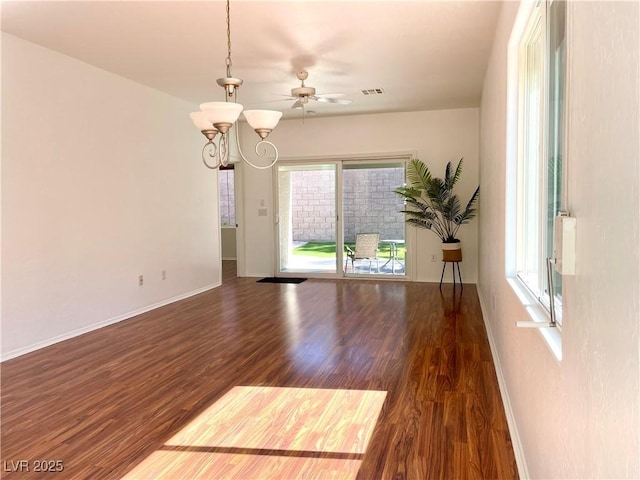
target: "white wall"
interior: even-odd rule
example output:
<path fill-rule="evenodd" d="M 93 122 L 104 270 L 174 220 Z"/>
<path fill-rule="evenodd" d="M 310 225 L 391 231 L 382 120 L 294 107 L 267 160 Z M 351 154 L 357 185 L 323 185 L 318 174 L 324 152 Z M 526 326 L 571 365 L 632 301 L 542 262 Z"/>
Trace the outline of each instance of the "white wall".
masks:
<path fill-rule="evenodd" d="M 331 118 L 315 117 L 306 118 L 303 125 L 301 118 L 282 121 L 269 138 L 276 144 L 282 157 L 287 159 L 348 156 L 397 152 L 416 152 L 418 157 L 429 165 L 433 173 L 442 177 L 447 161 L 456 162 L 464 156 L 463 174 L 457 188 L 462 201 L 467 202 L 478 183 L 479 111 L 476 107 L 464 109 L 335 117 Z M 240 176 L 244 191 L 243 220 L 247 276 L 262 276 L 275 274 L 272 171 L 255 171 L 242 165 Z M 442 263 L 430 261 L 432 252 L 441 258 L 441 243 L 432 232 L 421 230 L 417 232 L 416 280 L 439 282 Z M 462 273 L 464 282 L 477 282 L 477 239 L 478 219 L 461 228 L 459 237 L 463 243 Z M 248 144 L 258 137 L 244 126 L 243 141 Z M 257 216 L 262 200 L 268 209 L 268 217 Z M 447 269 L 447 279 L 451 280 L 451 272 Z M 253 151 L 247 144 L 242 150 Z"/>
<path fill-rule="evenodd" d="M 222 227 L 221 232 L 221 252 L 223 260 L 236 260 L 237 254 L 237 244 L 236 227 Z"/>
<path fill-rule="evenodd" d="M 576 276 L 563 278 L 563 306 L 562 360 L 557 363 L 538 331 L 514 328 L 514 322 L 528 317 L 505 279 L 506 108 L 507 44 L 519 4 L 504 3 L 484 87 L 481 110 L 480 172 L 483 194 L 481 198 L 479 291 L 509 412 L 522 473 L 533 478 L 640 478 L 639 376 L 640 248 L 639 146 L 639 4 L 635 2 L 569 2 L 568 37 L 569 81 L 568 143 L 569 209 L 578 220 Z"/>
<path fill-rule="evenodd" d="M 220 284 L 220 249 L 216 171 L 205 170 L 199 158 L 203 139 L 187 117 L 193 106 L 180 100 L 9 35 L 2 34 L 2 356 L 5 359 L 124 318 L 151 307 Z M 138 275 L 144 275 L 144 286 L 138 287 Z"/>

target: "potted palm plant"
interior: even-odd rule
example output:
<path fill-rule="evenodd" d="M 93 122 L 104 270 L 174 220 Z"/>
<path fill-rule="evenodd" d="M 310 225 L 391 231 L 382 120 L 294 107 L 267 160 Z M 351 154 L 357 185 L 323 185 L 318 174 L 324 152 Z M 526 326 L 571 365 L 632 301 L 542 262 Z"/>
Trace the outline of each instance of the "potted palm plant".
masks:
<path fill-rule="evenodd" d="M 424 228 L 432 231 L 442 240 L 443 261 L 450 262 L 458 262 L 462 260 L 461 244 L 457 234 L 461 226 L 467 223 L 475 217 L 477 212 L 475 207 L 479 194 L 479 185 L 464 208 L 458 197 L 452 190 L 461 176 L 463 160 L 459 161 L 457 167 L 453 171 L 451 162 L 447 163 L 444 179 L 432 176 L 426 164 L 418 159 L 412 159 L 409 163 L 407 169 L 407 185 L 393 190 L 404 199 L 405 205 L 406 223 L 419 228 Z"/>

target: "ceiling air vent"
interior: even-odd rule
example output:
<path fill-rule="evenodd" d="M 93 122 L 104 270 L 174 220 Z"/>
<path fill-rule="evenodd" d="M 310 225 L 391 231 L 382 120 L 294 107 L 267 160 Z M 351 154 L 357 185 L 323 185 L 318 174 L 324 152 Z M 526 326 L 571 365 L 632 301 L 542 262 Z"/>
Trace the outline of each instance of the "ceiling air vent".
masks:
<path fill-rule="evenodd" d="M 378 95 L 383 94 L 383 89 L 381 88 L 377 88 L 373 89 L 369 89 L 361 90 L 362 94 L 366 96 L 371 95 Z"/>

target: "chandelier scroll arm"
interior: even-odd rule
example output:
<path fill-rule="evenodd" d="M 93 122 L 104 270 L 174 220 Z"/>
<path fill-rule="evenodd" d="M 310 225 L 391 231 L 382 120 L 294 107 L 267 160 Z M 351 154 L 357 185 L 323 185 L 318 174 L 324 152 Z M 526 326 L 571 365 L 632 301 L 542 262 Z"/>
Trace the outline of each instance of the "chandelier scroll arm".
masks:
<path fill-rule="evenodd" d="M 218 146 L 211 137 L 204 146 L 202 152 L 202 159 L 205 166 L 210 169 L 214 170 L 219 168 L 222 163 L 219 155 Z M 207 161 L 207 156 L 213 159 L 216 159 L 216 165 L 210 165 Z"/>
<path fill-rule="evenodd" d="M 260 134 L 261 139 L 255 146 L 255 152 L 258 157 L 263 157 L 267 155 L 267 148 L 260 148 L 263 147 L 271 147 L 275 155 L 273 159 L 270 164 L 263 166 L 257 165 L 252 162 L 246 157 L 242 151 L 240 144 L 240 128 L 236 126 L 237 131 L 236 138 L 236 146 L 239 154 L 243 161 L 244 161 L 250 166 L 256 169 L 265 170 L 269 169 L 275 165 L 279 158 L 279 153 L 277 147 L 272 143 L 266 140 Z"/>

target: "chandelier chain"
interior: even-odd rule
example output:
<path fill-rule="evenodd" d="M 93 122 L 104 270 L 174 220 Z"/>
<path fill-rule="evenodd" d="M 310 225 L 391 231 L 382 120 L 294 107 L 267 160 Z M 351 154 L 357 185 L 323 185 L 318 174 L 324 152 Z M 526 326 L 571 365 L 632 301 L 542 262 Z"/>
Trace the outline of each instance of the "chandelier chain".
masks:
<path fill-rule="evenodd" d="M 227 34 L 227 40 L 228 54 L 225 63 L 226 63 L 227 77 L 231 77 L 231 67 L 232 63 L 231 58 L 231 42 L 230 19 L 230 4 L 229 0 L 227 0 L 226 5 L 226 12 Z"/>

